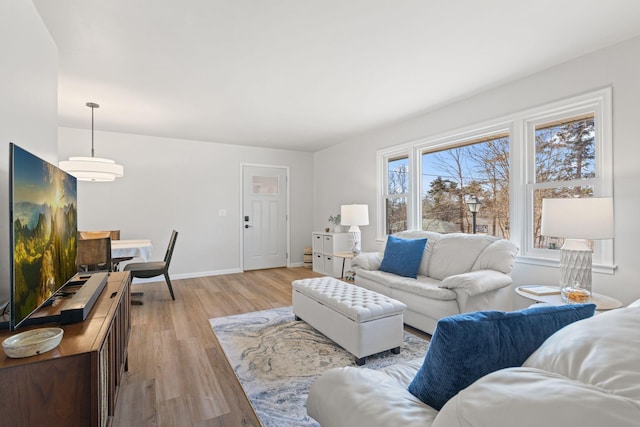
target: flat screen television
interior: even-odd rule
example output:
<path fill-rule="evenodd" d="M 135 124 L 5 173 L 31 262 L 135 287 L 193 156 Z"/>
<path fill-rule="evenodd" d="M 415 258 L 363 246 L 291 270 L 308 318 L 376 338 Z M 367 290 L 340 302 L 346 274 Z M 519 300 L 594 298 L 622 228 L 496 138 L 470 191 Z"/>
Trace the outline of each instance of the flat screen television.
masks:
<path fill-rule="evenodd" d="M 11 314 L 10 327 L 13 329 L 28 322 L 29 316 L 40 307 L 51 301 L 56 292 L 76 274 L 77 240 L 77 178 L 12 143 L 10 143 L 10 189 L 11 249 Z"/>

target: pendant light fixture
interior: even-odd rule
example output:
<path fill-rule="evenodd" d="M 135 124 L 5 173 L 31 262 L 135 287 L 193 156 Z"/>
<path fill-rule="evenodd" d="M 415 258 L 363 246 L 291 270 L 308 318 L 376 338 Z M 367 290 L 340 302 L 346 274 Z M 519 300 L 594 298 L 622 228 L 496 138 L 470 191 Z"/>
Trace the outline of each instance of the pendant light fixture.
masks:
<path fill-rule="evenodd" d="M 115 179 L 124 175 L 124 167 L 115 163 L 115 161 L 109 159 L 94 157 L 94 108 L 100 108 L 98 104 L 91 102 L 87 102 L 86 106 L 91 108 L 91 157 L 71 157 L 66 161 L 61 161 L 59 165 L 61 169 L 76 177 L 76 179 L 81 181 L 104 182 L 114 181 Z"/>

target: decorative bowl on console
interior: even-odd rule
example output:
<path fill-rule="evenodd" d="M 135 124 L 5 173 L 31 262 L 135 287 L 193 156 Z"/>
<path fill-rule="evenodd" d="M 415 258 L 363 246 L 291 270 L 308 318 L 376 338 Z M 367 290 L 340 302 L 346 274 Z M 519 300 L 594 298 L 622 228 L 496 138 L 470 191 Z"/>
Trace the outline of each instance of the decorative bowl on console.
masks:
<path fill-rule="evenodd" d="M 59 345 L 62 339 L 64 332 L 61 328 L 52 328 L 40 328 L 22 332 L 5 339 L 2 343 L 3 350 L 8 357 L 13 358 L 19 358 L 28 357 L 44 353 L 53 349 Z"/>

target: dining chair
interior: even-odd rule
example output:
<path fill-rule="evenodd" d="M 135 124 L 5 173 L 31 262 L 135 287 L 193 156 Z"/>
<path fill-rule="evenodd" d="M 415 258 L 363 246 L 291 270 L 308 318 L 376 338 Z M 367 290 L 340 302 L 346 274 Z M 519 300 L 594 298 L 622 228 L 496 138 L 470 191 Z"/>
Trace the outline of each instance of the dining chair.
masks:
<path fill-rule="evenodd" d="M 178 234 L 177 230 L 173 230 L 170 239 L 166 253 L 163 261 L 154 261 L 134 263 L 129 263 L 124 267 L 124 271 L 131 271 L 131 278 L 151 278 L 164 275 L 166 283 L 170 292 L 172 299 L 175 300 L 175 298 L 169 275 L 169 269 L 170 263 L 176 242 Z M 144 294 L 141 292 L 135 292 L 136 296 Z M 142 304 L 140 301 L 136 303 Z"/>
<path fill-rule="evenodd" d="M 78 231 L 79 239 L 90 239 L 107 237 L 111 237 L 112 240 L 120 240 L 120 230 L 106 230 L 104 231 Z"/>
<path fill-rule="evenodd" d="M 101 237 L 103 238 L 78 239 L 77 244 L 77 268 L 78 272 L 113 271 L 113 266 L 111 256 L 111 237 Z"/>

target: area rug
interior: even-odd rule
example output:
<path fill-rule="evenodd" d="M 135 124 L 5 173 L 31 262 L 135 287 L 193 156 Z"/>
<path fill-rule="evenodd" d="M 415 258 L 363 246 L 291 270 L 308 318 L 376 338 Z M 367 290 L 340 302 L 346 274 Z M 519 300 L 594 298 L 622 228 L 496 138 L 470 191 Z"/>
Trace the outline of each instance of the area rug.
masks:
<path fill-rule="evenodd" d="M 263 426 L 267 427 L 284 426 L 318 426 L 317 422 L 306 415 L 306 401 L 310 386 L 321 373 L 333 367 L 356 366 L 353 356 L 303 321 L 295 321 L 291 306 L 276 309 L 211 319 L 209 321 L 232 367 Z M 366 358 L 366 364 L 361 368 L 378 369 L 399 362 L 424 357 L 429 342 L 405 331 L 402 351 L 397 355 L 389 351 Z"/>

